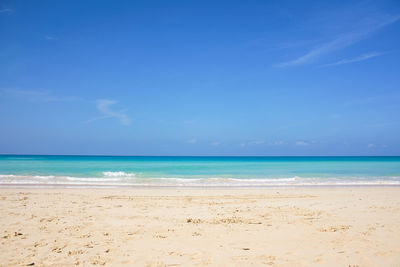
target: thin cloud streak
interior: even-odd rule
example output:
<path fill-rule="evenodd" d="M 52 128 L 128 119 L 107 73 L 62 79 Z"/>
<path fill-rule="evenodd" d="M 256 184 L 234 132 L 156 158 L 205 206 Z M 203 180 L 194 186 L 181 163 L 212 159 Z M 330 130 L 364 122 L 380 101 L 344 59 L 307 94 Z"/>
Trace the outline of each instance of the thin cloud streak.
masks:
<path fill-rule="evenodd" d="M 282 145 L 286 144 L 286 142 L 281 140 L 280 141 L 276 141 L 271 144 L 273 145 Z"/>
<path fill-rule="evenodd" d="M 53 41 L 58 40 L 56 37 L 48 35 L 45 35 L 44 38 L 49 41 Z"/>
<path fill-rule="evenodd" d="M 7 8 L 2 8 L 4 9 L 0 9 L 0 13 L 6 13 L 11 12 L 14 10 Z"/>
<path fill-rule="evenodd" d="M 265 141 L 263 140 L 253 140 L 251 141 L 245 142 L 240 144 L 240 146 L 245 147 L 245 146 L 254 145 L 261 145 L 265 143 Z"/>
<path fill-rule="evenodd" d="M 336 66 L 346 64 L 359 62 L 374 58 L 380 56 L 384 54 L 385 53 L 374 52 L 373 53 L 365 54 L 358 57 L 352 58 L 343 59 L 338 61 L 334 63 L 324 65 L 323 67 Z"/>
<path fill-rule="evenodd" d="M 295 144 L 297 146 L 309 146 L 310 144 L 310 142 L 306 141 L 296 141 Z"/>
<path fill-rule="evenodd" d="M 372 34 L 376 32 L 382 28 L 396 22 L 400 19 L 400 16 L 396 16 L 394 17 L 390 16 L 373 25 L 365 25 L 364 29 L 340 35 L 332 41 L 325 43 L 313 49 L 304 55 L 290 61 L 281 63 L 276 65 L 278 67 L 290 67 L 303 65 L 312 63 L 321 57 L 325 55 L 338 50 L 343 49 L 369 37 Z"/>
<path fill-rule="evenodd" d="M 97 103 L 97 108 L 100 113 L 104 115 L 103 116 L 92 119 L 86 122 L 110 118 L 114 118 L 118 120 L 122 125 L 126 125 L 126 126 L 131 124 L 131 119 L 123 112 L 125 111 L 117 111 L 112 109 L 111 106 L 112 106 L 118 103 L 118 102 L 114 100 L 104 99 L 100 99 L 96 101 Z"/>

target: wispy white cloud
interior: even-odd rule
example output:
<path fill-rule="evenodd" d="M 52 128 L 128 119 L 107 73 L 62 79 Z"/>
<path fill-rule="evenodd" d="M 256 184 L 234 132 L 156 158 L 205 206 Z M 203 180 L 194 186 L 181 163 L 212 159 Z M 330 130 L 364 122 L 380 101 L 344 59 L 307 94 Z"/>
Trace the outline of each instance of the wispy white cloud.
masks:
<path fill-rule="evenodd" d="M 375 149 L 386 148 L 389 146 L 386 144 L 381 144 L 369 143 L 368 145 L 367 143 L 367 148 L 371 149 Z"/>
<path fill-rule="evenodd" d="M 222 143 L 218 141 L 214 141 L 210 143 L 210 145 L 214 146 L 218 146 Z"/>
<path fill-rule="evenodd" d="M 240 144 L 243 147 L 250 145 L 260 145 L 265 143 L 265 141 L 263 140 L 252 140 L 250 141 L 244 142 Z"/>
<path fill-rule="evenodd" d="M 276 141 L 271 144 L 273 145 L 282 145 L 286 144 L 286 142 L 281 140 L 277 141 Z"/>
<path fill-rule="evenodd" d="M 305 54 L 293 60 L 281 63 L 276 65 L 278 67 L 287 67 L 298 66 L 312 63 L 321 57 L 325 55 L 341 49 L 343 49 L 356 43 L 367 38 L 382 28 L 396 22 L 400 19 L 400 16 L 386 16 L 374 21 L 370 20 L 360 29 L 355 31 L 344 33 L 339 35 L 334 39 L 315 47 Z"/>
<path fill-rule="evenodd" d="M 186 141 L 186 143 L 193 144 L 197 143 L 197 139 L 193 138 L 194 139 L 190 139 Z"/>
<path fill-rule="evenodd" d="M 324 65 L 324 67 L 334 66 L 346 64 L 359 62 L 363 61 L 380 56 L 384 54 L 385 53 L 373 52 L 371 53 L 366 54 L 353 58 L 349 58 L 340 60 L 334 63 L 332 63 Z"/>
<path fill-rule="evenodd" d="M 263 140 L 252 140 L 254 141 L 249 141 L 248 144 L 251 145 L 258 145 L 263 144 L 266 142 Z"/>
<path fill-rule="evenodd" d="M 124 111 L 120 110 L 121 111 L 114 110 L 113 111 L 112 106 L 118 103 L 118 102 L 114 100 L 104 99 L 98 99 L 96 102 L 98 111 L 104 116 L 102 116 L 91 119 L 86 122 L 90 122 L 109 118 L 114 118 L 118 120 L 123 125 L 130 125 L 131 123 L 131 119 L 126 115 Z"/>
<path fill-rule="evenodd" d="M 299 140 L 301 141 L 296 141 L 295 144 L 297 146 L 309 146 L 312 142 L 305 141 Z"/>
<path fill-rule="evenodd" d="M 75 101 L 80 100 L 80 98 L 75 96 L 58 96 L 48 91 L 38 90 L 27 90 L 15 88 L 0 88 L 0 96 L 9 97 L 28 101 L 37 102 L 54 102 Z"/>
<path fill-rule="evenodd" d="M 45 35 L 44 38 L 49 41 L 54 41 L 59 39 L 53 36 L 47 35 Z"/>
<path fill-rule="evenodd" d="M 14 11 L 12 9 L 6 8 L 2 8 L 4 9 L 0 9 L 0 13 L 8 13 Z"/>
<path fill-rule="evenodd" d="M 248 141 L 240 143 L 241 148 L 242 147 L 245 147 L 251 145 L 260 145 L 265 144 L 267 146 L 278 146 L 287 144 L 288 143 L 282 140 L 275 141 L 271 141 L 267 142 L 263 140 L 251 140 L 253 141 Z"/>

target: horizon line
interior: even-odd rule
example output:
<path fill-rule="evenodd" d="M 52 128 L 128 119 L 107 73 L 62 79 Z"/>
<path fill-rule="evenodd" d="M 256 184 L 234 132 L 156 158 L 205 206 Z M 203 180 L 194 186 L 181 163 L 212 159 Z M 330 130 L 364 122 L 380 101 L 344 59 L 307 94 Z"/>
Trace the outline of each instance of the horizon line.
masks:
<path fill-rule="evenodd" d="M 24 154 L 10 153 L 12 154 L 6 153 L 7 154 L 0 153 L 0 156 L 73 156 L 96 157 L 400 157 L 400 155 L 118 155 L 96 154 Z"/>

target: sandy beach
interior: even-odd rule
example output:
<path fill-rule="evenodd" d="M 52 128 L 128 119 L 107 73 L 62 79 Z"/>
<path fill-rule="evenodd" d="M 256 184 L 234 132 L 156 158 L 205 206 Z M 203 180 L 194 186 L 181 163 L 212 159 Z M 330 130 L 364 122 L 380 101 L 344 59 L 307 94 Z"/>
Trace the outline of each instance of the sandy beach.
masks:
<path fill-rule="evenodd" d="M 232 189 L 127 188 L 105 189 L 73 188 L 4 188 L 0 188 L 0 220 L 1 242 L 0 266 L 90 266 L 94 265 L 117 266 L 400 266 L 400 187 L 306 187 L 284 188 Z"/>

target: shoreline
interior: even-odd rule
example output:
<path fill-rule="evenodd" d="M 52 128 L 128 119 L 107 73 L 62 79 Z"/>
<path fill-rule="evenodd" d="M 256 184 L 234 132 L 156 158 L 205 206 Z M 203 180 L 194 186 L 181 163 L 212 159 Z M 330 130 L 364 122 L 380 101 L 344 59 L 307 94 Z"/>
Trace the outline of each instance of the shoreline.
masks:
<path fill-rule="evenodd" d="M 77 189 L 102 189 L 106 190 L 108 189 L 112 190 L 125 189 L 141 189 L 145 190 L 147 189 L 164 190 L 162 189 L 171 190 L 233 190 L 238 189 L 243 190 L 272 189 L 300 189 L 305 188 L 309 189 L 316 188 L 366 188 L 400 188 L 400 184 L 322 184 L 304 185 L 300 184 L 288 185 L 257 185 L 251 186 L 247 185 L 243 186 L 239 185 L 208 185 L 204 186 L 196 185 L 112 185 L 90 184 L 0 184 L 0 190 L 5 189 Z"/>

